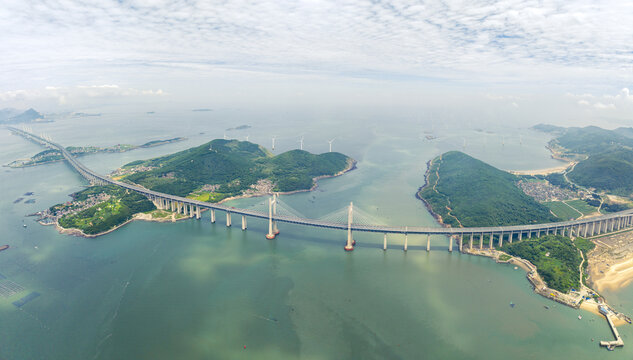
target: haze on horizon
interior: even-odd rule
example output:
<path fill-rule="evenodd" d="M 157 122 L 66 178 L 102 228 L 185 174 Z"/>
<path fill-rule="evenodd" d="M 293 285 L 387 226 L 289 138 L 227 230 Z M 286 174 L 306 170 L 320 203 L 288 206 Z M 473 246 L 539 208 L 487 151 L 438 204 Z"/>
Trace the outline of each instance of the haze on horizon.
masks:
<path fill-rule="evenodd" d="M 615 126 L 629 126 L 633 105 L 632 83 L 633 77 L 633 3 L 622 1 L 381 1 L 278 1 L 255 3 L 240 1 L 217 2 L 195 1 L 92 1 L 58 0 L 31 2 L 7 0 L 0 9 L 0 52 L 0 107 L 37 108 L 45 112 L 74 111 L 106 106 L 167 109 L 239 107 L 326 107 L 415 109 L 460 107 L 465 115 L 476 112 L 481 118 L 493 113 L 500 121 Z"/>

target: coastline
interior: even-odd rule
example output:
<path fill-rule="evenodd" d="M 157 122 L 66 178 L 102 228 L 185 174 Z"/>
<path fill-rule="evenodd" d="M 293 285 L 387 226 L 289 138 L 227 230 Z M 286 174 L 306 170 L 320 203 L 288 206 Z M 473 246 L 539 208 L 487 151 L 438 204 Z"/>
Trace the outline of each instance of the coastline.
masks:
<path fill-rule="evenodd" d="M 487 257 L 492 259 L 497 263 L 504 263 L 513 265 L 524 270 L 528 281 L 532 286 L 534 292 L 546 298 L 567 306 L 578 309 L 582 309 L 602 316 L 599 311 L 597 303 L 584 301 L 582 298 L 574 297 L 575 294 L 565 294 L 553 289 L 549 288 L 545 282 L 538 273 L 536 266 L 524 259 L 513 256 L 507 260 L 499 260 L 499 256 L 504 253 L 498 250 L 482 249 L 483 250 L 475 249 L 470 250 L 464 246 L 461 252 L 470 255 Z M 433 160 L 427 161 L 427 169 L 424 176 L 424 184 L 417 191 L 415 197 L 423 202 L 428 211 L 438 223 L 443 227 L 451 227 L 448 225 L 444 224 L 440 215 L 435 213 L 429 203 L 419 195 L 421 190 L 429 186 L 429 175 Z M 620 283 L 622 287 L 633 282 L 633 251 L 625 262 L 627 269 L 626 274 L 628 277 L 626 282 Z M 618 313 L 613 317 L 615 326 L 620 326 L 628 323 Z M 571 161 L 564 169 L 573 164 Z M 605 301 L 604 305 L 609 306 Z"/>
<path fill-rule="evenodd" d="M 318 181 L 322 179 L 338 177 L 357 168 L 357 161 L 350 158 L 346 168 L 333 175 L 323 175 L 313 178 L 313 183 L 312 187 L 308 189 L 304 189 L 296 190 L 285 192 L 277 192 L 277 194 L 282 195 L 290 195 L 303 192 L 310 192 L 316 190 L 318 187 Z M 271 195 L 273 194 L 269 192 L 264 193 L 256 193 L 243 195 L 239 195 L 230 197 L 224 199 L 214 204 L 222 204 L 229 201 L 233 200 L 249 198 L 256 197 L 261 197 Z"/>
<path fill-rule="evenodd" d="M 112 232 L 131 222 L 139 220 L 141 221 L 158 222 L 173 222 L 181 220 L 190 219 L 190 217 L 175 218 L 176 213 L 172 213 L 172 216 L 164 218 L 154 218 L 151 214 L 141 213 L 135 213 L 132 218 L 106 231 L 95 234 L 85 234 L 82 230 L 74 228 L 65 228 L 61 226 L 58 222 L 45 224 L 40 222 L 40 224 L 45 225 L 55 225 L 55 227 L 59 233 L 69 235 L 82 237 L 87 238 L 95 238 Z"/>
<path fill-rule="evenodd" d="M 137 220 L 159 222 L 173 222 L 191 218 L 189 217 L 176 218 L 176 213 L 171 212 L 172 216 L 164 218 L 154 218 L 151 214 L 141 213 L 134 214 L 132 218 L 106 231 L 95 234 L 85 234 L 82 230 L 74 228 L 64 228 L 58 224 L 58 220 L 54 223 L 44 223 L 40 222 L 41 225 L 55 225 L 56 229 L 62 234 L 85 237 L 86 238 L 95 238 L 110 233 L 131 222 Z M 350 158 L 346 167 L 346 168 L 333 175 L 324 175 L 313 178 L 313 182 L 312 188 L 280 193 L 282 195 L 288 195 L 303 192 L 315 191 L 318 187 L 318 181 L 322 179 L 336 177 L 340 176 L 357 168 L 357 162 Z M 254 194 L 242 195 L 226 198 L 215 204 L 220 204 L 232 200 L 244 198 L 256 197 L 270 195 L 269 193 L 263 194 L 258 193 Z"/>
<path fill-rule="evenodd" d="M 451 226 L 446 224 L 445 224 L 441 216 L 433 211 L 432 207 L 425 199 L 420 196 L 420 193 L 422 190 L 430 185 L 428 181 L 430 169 L 434 159 L 430 159 L 432 160 L 427 161 L 426 166 L 427 164 L 427 169 L 424 176 L 424 184 L 419 188 L 415 194 L 415 198 L 422 201 L 425 207 L 432 216 L 436 221 L 437 223 L 443 227 L 448 228 Z"/>

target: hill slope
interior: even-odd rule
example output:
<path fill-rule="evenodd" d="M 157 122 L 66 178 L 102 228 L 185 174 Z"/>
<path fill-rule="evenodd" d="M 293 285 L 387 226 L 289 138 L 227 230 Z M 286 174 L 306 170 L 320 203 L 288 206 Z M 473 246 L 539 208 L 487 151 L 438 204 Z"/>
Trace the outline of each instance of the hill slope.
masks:
<path fill-rule="evenodd" d="M 125 179 L 142 185 L 150 189 L 180 196 L 186 196 L 195 191 L 205 189 L 214 194 L 211 198 L 217 200 L 227 197 L 241 194 L 259 182 L 266 181 L 271 184 L 272 190 L 284 192 L 310 189 L 314 184 L 313 178 L 320 176 L 334 175 L 348 169 L 354 161 L 350 157 L 335 152 L 315 155 L 302 150 L 294 150 L 275 156 L 259 145 L 244 141 L 218 139 L 205 144 L 166 156 L 144 161 L 137 161 L 126 165 L 127 168 L 134 167 L 143 169 L 126 176 Z"/>
<path fill-rule="evenodd" d="M 568 175 L 570 179 L 580 185 L 594 188 L 627 196 L 633 192 L 633 151 L 621 148 L 593 155 L 587 159 L 577 164 L 574 168 Z"/>
<path fill-rule="evenodd" d="M 548 208 L 540 204 L 525 194 L 516 185 L 517 177 L 460 152 L 454 151 L 444 154 L 434 159 L 430 164 L 427 181 L 429 183 L 418 192 L 418 196 L 426 202 L 433 212 L 441 216 L 443 222 L 452 226 L 462 226 L 467 227 L 513 225 L 535 223 L 553 222 L 558 220 L 550 213 Z"/>

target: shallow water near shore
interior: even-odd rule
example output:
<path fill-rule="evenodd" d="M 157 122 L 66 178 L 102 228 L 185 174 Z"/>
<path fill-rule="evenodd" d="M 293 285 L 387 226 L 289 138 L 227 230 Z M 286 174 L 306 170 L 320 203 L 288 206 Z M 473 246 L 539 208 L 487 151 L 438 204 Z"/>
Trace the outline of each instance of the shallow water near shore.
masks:
<path fill-rule="evenodd" d="M 273 241 L 265 240 L 266 222 L 249 218 L 247 232 L 239 229 L 239 217 L 233 217 L 233 228 L 226 229 L 223 213 L 213 225 L 205 212 L 202 219 L 160 223 L 136 221 L 102 237 L 89 239 L 63 235 L 25 215 L 69 199 L 66 195 L 83 187 L 84 181 L 63 162 L 24 169 L 0 169 L 3 194 L 0 243 L 12 246 L 0 254 L 0 275 L 25 289 L 12 297 L 0 297 L 0 358 L 127 359 L 213 359 L 242 358 L 273 359 L 433 359 L 538 359 L 571 357 L 577 359 L 630 358 L 633 353 L 631 325 L 619 328 L 626 346 L 609 354 L 597 342 L 613 338 L 605 321 L 598 316 L 559 305 L 533 293 L 523 271 L 484 258 L 447 252 L 448 240 L 433 236 L 431 253 L 424 251 L 426 238 L 409 236 L 409 252 L 402 252 L 403 236 L 388 236 L 389 250 L 382 252 L 382 234 L 354 233 L 358 245 L 353 253 L 343 252 L 344 232 L 280 224 L 281 235 Z M 282 200 L 307 217 L 318 218 L 341 209 L 350 203 L 383 223 L 395 225 L 434 225 L 434 220 L 414 194 L 423 181 L 426 161 L 446 150 L 461 150 L 503 169 L 524 170 L 558 166 L 544 147 L 548 137 L 527 130 L 498 127 L 480 131 L 402 122 L 384 123 L 379 119 L 370 118 L 343 122 L 319 118 L 287 126 L 265 114 L 255 122 L 253 114 L 219 110 L 211 114 L 187 113 L 102 115 L 115 126 L 70 119 L 32 126 L 36 132 L 46 132 L 63 145 L 138 144 L 157 139 L 184 136 L 188 141 L 118 154 L 101 154 L 80 158 L 85 165 L 105 174 L 130 161 L 162 155 L 222 137 L 226 128 L 249 123 L 253 129 L 226 133 L 230 137 L 245 138 L 269 147 L 272 135 L 278 136 L 276 153 L 298 147 L 299 135 L 305 133 L 307 151 L 327 152 L 327 140 L 337 137 L 332 147 L 359 160 L 357 169 L 341 177 L 321 180 L 317 191 L 284 196 Z M 5 163 L 43 150 L 37 146 L 0 128 L 0 162 Z M 632 287 L 604 295 L 615 308 L 633 314 Z M 243 207 L 262 202 L 261 198 L 233 200 L 230 206 Z M 19 308 L 11 303 L 33 292 L 41 294 Z M 34 205 L 12 201 L 33 190 Z M 430 130 L 438 139 L 426 140 L 424 131 Z M 178 117 L 186 120 L 177 124 L 169 120 Z"/>

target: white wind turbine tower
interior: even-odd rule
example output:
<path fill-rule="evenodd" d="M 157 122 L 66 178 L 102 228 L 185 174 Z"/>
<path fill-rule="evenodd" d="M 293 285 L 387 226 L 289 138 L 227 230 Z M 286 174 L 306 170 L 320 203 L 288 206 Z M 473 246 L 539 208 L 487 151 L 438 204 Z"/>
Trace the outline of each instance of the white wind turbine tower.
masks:
<path fill-rule="evenodd" d="M 275 148 L 275 142 L 276 136 L 273 136 L 272 139 L 272 149 L 274 152 Z"/>
<path fill-rule="evenodd" d="M 245 138 L 248 143 L 249 140 L 249 136 L 251 135 L 247 135 L 246 138 Z"/>
<path fill-rule="evenodd" d="M 224 133 L 223 138 L 225 140 L 227 140 L 227 136 L 226 133 Z"/>
<path fill-rule="evenodd" d="M 301 136 L 300 141 L 300 150 L 303 150 L 304 138 L 304 136 Z"/>
<path fill-rule="evenodd" d="M 335 139 L 335 138 L 333 139 L 328 141 L 329 145 L 329 152 L 332 152 L 332 144 Z"/>

